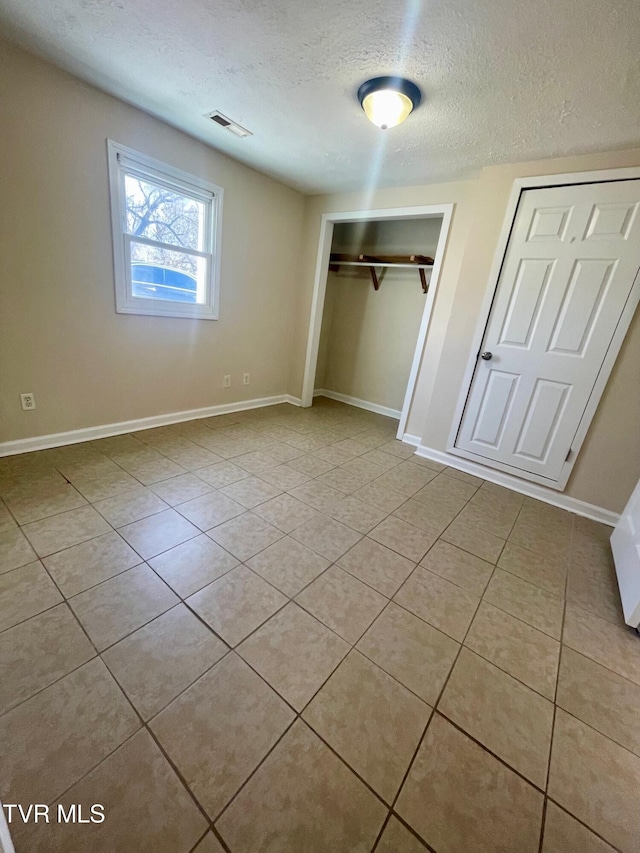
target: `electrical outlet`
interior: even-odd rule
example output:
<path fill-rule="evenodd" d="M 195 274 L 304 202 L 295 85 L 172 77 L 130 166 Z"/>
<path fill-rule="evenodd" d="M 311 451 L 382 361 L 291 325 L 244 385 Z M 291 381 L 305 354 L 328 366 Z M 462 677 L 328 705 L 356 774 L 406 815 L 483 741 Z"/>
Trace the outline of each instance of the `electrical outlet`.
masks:
<path fill-rule="evenodd" d="M 36 410 L 35 395 L 31 392 L 20 394 L 21 404 L 23 410 L 25 411 Z"/>
<path fill-rule="evenodd" d="M 231 375 L 224 375 L 223 380 L 223 387 L 226 388 L 230 388 L 231 386 Z"/>
<path fill-rule="evenodd" d="M 250 383 L 250 374 L 247 372 L 243 374 L 243 385 L 249 385 Z"/>

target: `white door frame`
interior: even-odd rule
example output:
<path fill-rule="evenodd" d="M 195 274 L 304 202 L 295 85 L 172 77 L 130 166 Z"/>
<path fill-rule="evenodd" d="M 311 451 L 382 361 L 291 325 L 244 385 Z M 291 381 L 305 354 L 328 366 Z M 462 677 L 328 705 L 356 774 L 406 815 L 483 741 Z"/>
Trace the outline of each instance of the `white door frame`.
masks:
<path fill-rule="evenodd" d="M 312 405 L 321 329 L 334 224 L 340 222 L 394 220 L 443 217 L 429 285 L 404 399 L 397 435 L 401 439 L 404 433 L 415 388 L 418 371 L 424 348 L 439 280 L 444 253 L 448 238 L 454 207 L 453 203 L 436 205 L 326 213 L 322 214 L 306 354 L 301 401 L 302 406 L 307 407 Z"/>
<path fill-rule="evenodd" d="M 640 179 L 640 167 L 627 168 L 520 178 L 515 180 L 509 200 L 479 316 L 448 441 L 447 452 L 513 475 L 519 478 L 532 481 L 560 491 L 564 490 L 610 375 L 612 369 L 640 299 L 640 275 L 636 277 L 633 286 L 605 357 L 574 437 L 569 454 L 557 482 L 494 460 L 481 461 L 478 456 L 455 446 L 467 398 L 476 367 L 478 354 L 484 337 L 509 240 L 522 192 L 528 189 Z"/>

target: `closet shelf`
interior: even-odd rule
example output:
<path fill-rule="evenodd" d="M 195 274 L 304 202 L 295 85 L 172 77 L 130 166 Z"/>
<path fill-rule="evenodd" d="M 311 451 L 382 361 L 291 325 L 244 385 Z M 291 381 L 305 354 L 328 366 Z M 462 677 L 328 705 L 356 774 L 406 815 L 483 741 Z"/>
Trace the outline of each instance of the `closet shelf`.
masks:
<path fill-rule="evenodd" d="M 351 255 L 336 253 L 331 253 L 330 257 L 329 270 L 333 272 L 339 272 L 341 266 L 360 267 L 369 268 L 374 288 L 377 291 L 381 285 L 375 268 L 409 268 L 418 269 L 423 292 L 426 294 L 428 290 L 428 283 L 426 279 L 425 270 L 433 268 L 433 258 L 427 256 L 414 254 L 408 255 L 369 255 L 365 254 Z"/>

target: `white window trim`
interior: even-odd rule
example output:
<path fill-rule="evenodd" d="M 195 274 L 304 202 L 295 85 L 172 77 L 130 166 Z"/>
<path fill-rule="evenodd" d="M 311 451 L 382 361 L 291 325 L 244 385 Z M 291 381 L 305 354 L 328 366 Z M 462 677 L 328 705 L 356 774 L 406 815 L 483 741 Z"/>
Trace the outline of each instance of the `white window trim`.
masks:
<path fill-rule="evenodd" d="M 218 320 L 222 221 L 223 189 L 217 185 L 195 176 L 108 139 L 107 146 L 114 266 L 115 300 L 117 313 L 213 320 Z M 124 165 L 128 172 L 133 172 L 173 189 L 177 189 L 210 203 L 207 226 L 212 256 L 210 261 L 205 304 L 182 303 L 135 297 L 132 292 L 126 244 L 130 237 L 127 233 L 124 221 Z M 201 257 L 210 253 L 182 250 Z M 142 242 L 152 242 L 143 238 Z"/>

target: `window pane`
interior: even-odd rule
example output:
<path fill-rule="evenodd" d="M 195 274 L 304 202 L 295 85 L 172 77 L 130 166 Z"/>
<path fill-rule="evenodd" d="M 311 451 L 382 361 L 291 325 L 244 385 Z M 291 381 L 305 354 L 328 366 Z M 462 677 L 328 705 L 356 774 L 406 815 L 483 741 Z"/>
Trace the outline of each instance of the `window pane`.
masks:
<path fill-rule="evenodd" d="M 199 251 L 204 251 L 204 242 L 205 204 L 189 197 L 130 175 L 125 175 L 126 211 L 126 225 L 128 233 L 134 236 L 142 236 L 154 240 L 184 247 Z"/>
<path fill-rule="evenodd" d="M 132 296 L 142 298 L 159 299 L 182 303 L 205 304 L 206 298 L 207 259 L 131 241 L 131 268 Z"/>

